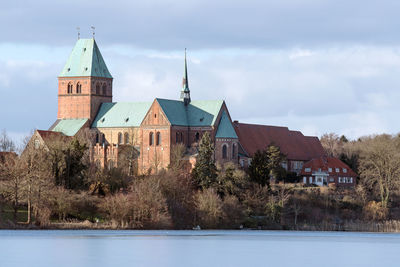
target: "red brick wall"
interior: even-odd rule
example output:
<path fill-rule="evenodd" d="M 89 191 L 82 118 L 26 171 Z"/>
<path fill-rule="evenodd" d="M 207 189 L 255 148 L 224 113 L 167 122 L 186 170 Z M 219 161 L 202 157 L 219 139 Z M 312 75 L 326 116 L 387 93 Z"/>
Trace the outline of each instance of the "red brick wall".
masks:
<path fill-rule="evenodd" d="M 92 121 L 97 113 L 101 103 L 108 102 L 112 102 L 112 79 L 108 78 L 88 77 L 59 77 L 58 92 L 58 112 L 57 119 L 80 118 L 88 118 Z M 81 92 L 78 94 L 76 90 L 78 82 L 81 86 Z M 68 94 L 68 84 L 72 84 L 72 93 Z M 96 89 L 97 83 L 100 87 L 100 91 L 97 95 Z M 103 85 L 106 85 L 106 91 L 103 95 Z"/>

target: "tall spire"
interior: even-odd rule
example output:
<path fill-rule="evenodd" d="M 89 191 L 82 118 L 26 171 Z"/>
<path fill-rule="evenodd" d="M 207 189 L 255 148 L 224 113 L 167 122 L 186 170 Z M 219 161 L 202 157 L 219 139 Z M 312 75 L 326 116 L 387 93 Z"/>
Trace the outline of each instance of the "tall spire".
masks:
<path fill-rule="evenodd" d="M 185 48 L 184 73 L 184 77 L 183 77 L 181 94 L 180 99 L 184 101 L 185 106 L 186 106 L 191 102 L 189 85 L 188 84 L 188 78 L 187 65 L 186 48 Z"/>

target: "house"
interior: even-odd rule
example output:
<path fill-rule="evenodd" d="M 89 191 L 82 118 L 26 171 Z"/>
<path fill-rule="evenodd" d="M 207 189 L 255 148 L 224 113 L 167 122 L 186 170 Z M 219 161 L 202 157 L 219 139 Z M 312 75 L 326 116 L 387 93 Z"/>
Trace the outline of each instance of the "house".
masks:
<path fill-rule="evenodd" d="M 320 186 L 325 186 L 332 183 L 339 187 L 354 187 L 356 183 L 357 174 L 346 164 L 340 160 L 336 158 L 332 157 L 320 157 L 312 160 L 306 163 L 303 167 L 300 174 L 302 178 L 302 183 L 307 185 L 314 184 Z"/>
<path fill-rule="evenodd" d="M 318 158 L 324 156 L 325 152 L 318 138 L 317 137 L 305 136 L 300 131 L 291 131 L 286 127 L 282 127 L 262 125 L 239 123 L 238 121 L 234 121 L 234 126 L 239 140 L 240 148 L 239 161 L 240 165 L 246 168 L 250 165 L 251 159 L 257 150 L 265 150 L 270 145 L 274 145 L 279 147 L 281 151 L 286 157 L 286 162 L 283 163 L 283 167 L 290 172 L 295 172 L 298 176 L 304 164 L 314 158 Z"/>

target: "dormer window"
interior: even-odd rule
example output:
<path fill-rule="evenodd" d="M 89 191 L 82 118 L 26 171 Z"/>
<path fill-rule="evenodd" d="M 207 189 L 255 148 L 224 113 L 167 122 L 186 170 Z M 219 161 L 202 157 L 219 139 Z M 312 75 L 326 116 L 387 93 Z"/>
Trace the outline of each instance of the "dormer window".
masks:
<path fill-rule="evenodd" d="M 343 173 L 347 173 L 347 169 L 345 168 L 343 168 Z"/>
<path fill-rule="evenodd" d="M 335 168 L 336 173 L 339 173 L 340 171 L 340 169 L 339 168 Z"/>

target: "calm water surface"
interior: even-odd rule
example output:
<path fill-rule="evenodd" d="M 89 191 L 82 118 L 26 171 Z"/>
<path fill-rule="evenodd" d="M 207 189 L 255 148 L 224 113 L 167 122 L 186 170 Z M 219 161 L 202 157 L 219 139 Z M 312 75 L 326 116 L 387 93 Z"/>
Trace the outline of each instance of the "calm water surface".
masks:
<path fill-rule="evenodd" d="M 306 267 L 345 266 L 395 266 L 400 267 L 400 234 L 394 234 L 319 232 L 263 231 L 63 231 L 16 231 L 2 230 L 0 234 L 0 267 L 24 266 L 51 267 L 75 267 L 136 266 L 268 266 L 302 266 Z"/>

